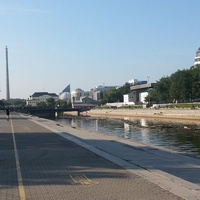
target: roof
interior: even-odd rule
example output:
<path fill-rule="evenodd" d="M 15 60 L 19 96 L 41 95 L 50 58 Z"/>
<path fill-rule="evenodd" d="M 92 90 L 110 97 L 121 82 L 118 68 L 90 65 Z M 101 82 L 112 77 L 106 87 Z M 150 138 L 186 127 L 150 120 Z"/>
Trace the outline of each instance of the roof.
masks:
<path fill-rule="evenodd" d="M 71 93 L 70 92 L 70 83 L 62 92 L 62 93 L 67 92 Z"/>
<path fill-rule="evenodd" d="M 54 93 L 49 93 L 47 94 L 53 97 L 54 95 L 54 97 L 58 97 L 58 95 Z"/>
<path fill-rule="evenodd" d="M 39 97 L 44 95 L 48 95 L 54 97 L 55 97 L 59 96 L 54 93 L 42 92 L 36 92 L 31 96 L 34 97 Z"/>

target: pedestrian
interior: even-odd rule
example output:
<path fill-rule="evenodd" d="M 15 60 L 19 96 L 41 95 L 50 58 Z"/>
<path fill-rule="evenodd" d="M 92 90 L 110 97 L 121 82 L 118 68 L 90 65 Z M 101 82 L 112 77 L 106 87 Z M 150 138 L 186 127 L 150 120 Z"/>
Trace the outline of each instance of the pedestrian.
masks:
<path fill-rule="evenodd" d="M 6 108 L 7 121 L 9 121 L 10 117 L 9 114 L 10 116 L 10 112 L 9 108 Z"/>

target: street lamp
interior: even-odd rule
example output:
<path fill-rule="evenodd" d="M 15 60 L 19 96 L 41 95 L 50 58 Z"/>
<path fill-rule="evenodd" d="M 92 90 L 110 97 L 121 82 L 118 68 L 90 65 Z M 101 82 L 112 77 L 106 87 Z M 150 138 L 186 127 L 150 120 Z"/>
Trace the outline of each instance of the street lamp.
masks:
<path fill-rule="evenodd" d="M 150 97 L 149 93 L 150 85 L 148 88 L 148 94 L 149 100 L 148 104 L 150 104 Z M 150 78 L 151 77 L 147 76 L 148 82 L 149 85 L 150 83 Z"/>

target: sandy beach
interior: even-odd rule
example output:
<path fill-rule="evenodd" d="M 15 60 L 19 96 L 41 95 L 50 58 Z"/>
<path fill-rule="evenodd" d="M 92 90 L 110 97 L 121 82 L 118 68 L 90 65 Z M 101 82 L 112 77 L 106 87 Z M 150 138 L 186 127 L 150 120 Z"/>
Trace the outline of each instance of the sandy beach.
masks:
<path fill-rule="evenodd" d="M 147 118 L 156 120 L 166 120 L 175 121 L 186 122 L 184 121 L 191 122 L 196 124 L 200 124 L 200 110 L 196 109 L 148 109 L 93 109 L 91 110 L 86 112 L 82 112 L 81 114 L 82 116 L 105 117 L 116 117 L 120 118 L 125 117 L 138 118 Z"/>

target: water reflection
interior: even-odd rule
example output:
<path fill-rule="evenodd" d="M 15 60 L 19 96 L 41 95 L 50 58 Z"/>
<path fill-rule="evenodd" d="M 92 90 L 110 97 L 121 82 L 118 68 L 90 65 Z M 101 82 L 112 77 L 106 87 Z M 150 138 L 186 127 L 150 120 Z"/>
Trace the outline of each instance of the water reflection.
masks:
<path fill-rule="evenodd" d="M 143 129 L 141 130 L 142 142 L 143 142 L 147 144 L 151 143 L 150 142 L 149 137 L 149 130 L 147 129 Z"/>
<path fill-rule="evenodd" d="M 147 120 L 143 118 L 141 118 L 140 121 L 141 126 L 146 127 L 147 127 Z"/>
<path fill-rule="evenodd" d="M 134 119 L 130 118 L 116 119 L 93 118 L 87 117 L 88 118 L 80 117 L 69 117 L 65 118 L 56 119 L 61 123 L 69 124 L 74 127 L 84 128 L 89 129 L 95 131 L 102 132 L 111 135 L 113 135 L 127 139 L 138 141 L 147 144 L 159 146 L 166 148 L 172 149 L 177 151 L 200 157 L 200 131 L 192 129 L 183 129 L 184 125 L 176 123 L 177 124 L 172 125 L 172 123 L 166 122 L 148 120 L 143 118 L 141 119 Z"/>
<path fill-rule="evenodd" d="M 95 122 L 95 130 L 98 131 L 99 130 L 98 127 L 98 119 L 94 120 Z"/>
<path fill-rule="evenodd" d="M 124 122 L 124 136 L 126 139 L 130 139 L 130 125 Z"/>

